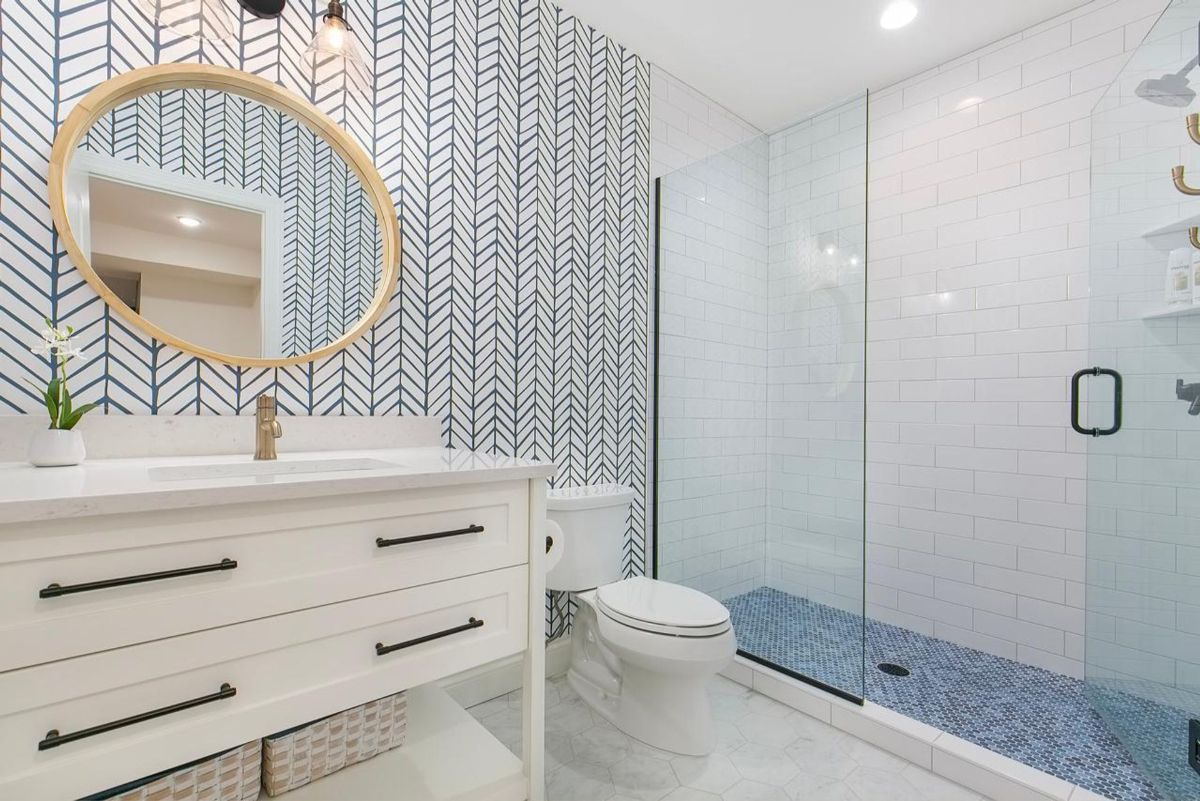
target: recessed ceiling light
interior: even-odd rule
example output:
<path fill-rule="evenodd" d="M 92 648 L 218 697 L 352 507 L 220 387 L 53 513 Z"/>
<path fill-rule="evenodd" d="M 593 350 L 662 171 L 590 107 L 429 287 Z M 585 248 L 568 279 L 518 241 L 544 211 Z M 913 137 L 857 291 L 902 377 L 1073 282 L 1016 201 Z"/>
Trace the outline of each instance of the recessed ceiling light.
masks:
<path fill-rule="evenodd" d="M 828 255 L 834 255 L 837 251 L 836 245 L 829 244 L 824 248 L 824 252 Z"/>
<path fill-rule="evenodd" d="M 918 8 L 909 0 L 896 0 L 886 7 L 880 18 L 881 27 L 888 30 L 893 30 L 905 27 L 913 21 L 918 14 Z"/>
<path fill-rule="evenodd" d="M 181 215 L 176 217 L 179 224 L 188 228 L 194 228 L 202 225 L 202 221 L 198 218 L 186 215 Z"/>

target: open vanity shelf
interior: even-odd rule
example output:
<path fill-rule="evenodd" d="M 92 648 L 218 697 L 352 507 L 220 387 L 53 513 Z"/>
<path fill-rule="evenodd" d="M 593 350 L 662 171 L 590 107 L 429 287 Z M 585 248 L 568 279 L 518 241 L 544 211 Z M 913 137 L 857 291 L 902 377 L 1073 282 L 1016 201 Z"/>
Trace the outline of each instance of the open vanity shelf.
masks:
<path fill-rule="evenodd" d="M 388 798 L 428 801 L 523 801 L 527 797 L 523 763 L 437 685 L 424 685 L 408 692 L 408 734 L 404 745 L 278 797 L 287 801 L 366 801 Z M 265 791 L 260 796 L 260 801 L 269 799 Z"/>

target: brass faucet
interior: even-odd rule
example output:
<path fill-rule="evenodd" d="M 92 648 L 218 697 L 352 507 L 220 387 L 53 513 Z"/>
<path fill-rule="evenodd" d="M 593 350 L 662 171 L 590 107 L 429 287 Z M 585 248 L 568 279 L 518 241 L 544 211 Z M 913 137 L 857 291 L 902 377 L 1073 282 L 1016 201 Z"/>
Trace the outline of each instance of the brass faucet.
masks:
<path fill-rule="evenodd" d="M 257 398 L 256 413 L 256 444 L 254 456 L 255 460 L 273 460 L 277 459 L 276 440 L 283 435 L 282 427 L 276 418 L 276 402 L 274 396 L 264 393 Z"/>

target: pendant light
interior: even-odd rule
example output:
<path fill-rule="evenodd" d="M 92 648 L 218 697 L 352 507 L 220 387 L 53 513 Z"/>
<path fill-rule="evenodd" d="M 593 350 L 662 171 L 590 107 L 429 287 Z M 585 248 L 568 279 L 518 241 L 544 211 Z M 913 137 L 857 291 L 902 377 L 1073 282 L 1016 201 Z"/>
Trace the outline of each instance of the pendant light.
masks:
<path fill-rule="evenodd" d="M 234 20 L 223 0 L 138 0 L 139 7 L 159 25 L 187 37 L 214 40 L 225 40 L 234 37 Z"/>
<path fill-rule="evenodd" d="M 346 20 L 345 5 L 339 0 L 330 0 L 321 27 L 303 54 L 303 61 L 315 70 L 332 63 L 344 70 L 348 79 L 360 88 L 365 88 L 369 78 L 369 71 L 356 43 L 351 29 Z"/>

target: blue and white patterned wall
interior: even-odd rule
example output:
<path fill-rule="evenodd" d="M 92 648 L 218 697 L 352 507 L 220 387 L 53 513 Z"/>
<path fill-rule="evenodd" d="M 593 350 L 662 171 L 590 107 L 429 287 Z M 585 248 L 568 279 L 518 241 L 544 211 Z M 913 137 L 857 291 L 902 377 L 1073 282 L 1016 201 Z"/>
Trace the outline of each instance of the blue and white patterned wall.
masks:
<path fill-rule="evenodd" d="M 361 182 L 346 162 L 315 132 L 289 115 L 259 102 L 228 93 L 193 88 L 146 94 L 111 110 L 92 126 L 79 146 L 90 152 L 276 198 L 283 209 L 281 281 L 281 354 L 295 357 L 318 349 L 341 337 L 361 319 L 373 299 L 381 272 L 382 238 L 374 209 Z"/>
<path fill-rule="evenodd" d="M 351 21 L 374 69 L 367 93 L 345 92 L 340 72 L 310 73 L 299 59 L 318 22 L 316 5 L 292 0 L 280 21 L 268 22 L 243 16 L 236 40 L 199 43 L 154 27 L 131 0 L 2 0 L 0 21 L 0 413 L 35 413 L 41 410 L 25 379 L 45 379 L 51 369 L 27 348 L 45 313 L 77 327 L 88 349 L 74 386 L 80 400 L 100 399 L 109 414 L 232 414 L 252 412 L 256 395 L 273 391 L 288 414 L 437 415 L 450 445 L 556 460 L 560 485 L 616 480 L 640 492 L 644 489 L 649 155 L 649 69 L 644 60 L 541 0 L 480 0 L 350 3 Z M 320 363 L 283 369 L 241 369 L 200 361 L 142 336 L 109 311 L 71 265 L 54 231 L 47 204 L 47 162 L 56 127 L 79 98 L 103 80 L 143 65 L 182 61 L 222 64 L 255 73 L 308 97 L 354 135 L 373 156 L 399 211 L 404 246 L 403 274 L 397 295 L 373 330 L 346 351 Z M 638 500 L 630 522 L 625 568 L 643 570 L 644 502 Z"/>

